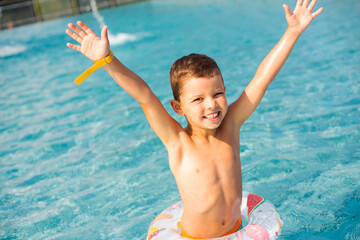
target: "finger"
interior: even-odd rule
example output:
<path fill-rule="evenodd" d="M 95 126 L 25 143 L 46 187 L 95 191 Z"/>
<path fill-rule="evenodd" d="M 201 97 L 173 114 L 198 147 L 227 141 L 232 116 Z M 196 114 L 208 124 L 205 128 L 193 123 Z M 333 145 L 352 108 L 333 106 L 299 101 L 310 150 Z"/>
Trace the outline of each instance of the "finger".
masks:
<path fill-rule="evenodd" d="M 317 10 L 317 11 L 312 14 L 313 16 L 314 17 L 315 17 L 320 14 L 323 10 L 324 9 L 322 6 L 321 8 Z"/>
<path fill-rule="evenodd" d="M 74 50 L 81 52 L 81 47 L 80 46 L 69 43 L 65 44 L 68 45 L 66 46 Z"/>
<path fill-rule="evenodd" d="M 93 32 L 91 28 L 84 23 L 80 21 L 78 21 L 77 24 L 88 34 L 92 34 Z"/>
<path fill-rule="evenodd" d="M 298 0 L 296 4 L 296 6 L 301 6 L 302 4 L 302 0 Z"/>
<path fill-rule="evenodd" d="M 101 39 L 104 40 L 108 40 L 108 34 L 107 29 L 108 31 L 108 26 L 104 26 L 101 31 Z"/>
<path fill-rule="evenodd" d="M 293 15 L 292 14 L 290 9 L 288 5 L 284 4 L 283 5 L 285 11 L 286 17 Z"/>
<path fill-rule="evenodd" d="M 69 22 L 68 27 L 76 33 L 83 38 L 87 35 L 84 31 L 75 25 L 71 23 L 70 24 Z"/>
<path fill-rule="evenodd" d="M 308 7 L 308 8 L 310 11 L 310 13 L 313 9 L 317 1 L 318 0 L 313 0 Z"/>
<path fill-rule="evenodd" d="M 307 6 L 309 2 L 309 0 L 305 0 L 302 5 L 303 7 L 307 7 Z"/>
<path fill-rule="evenodd" d="M 68 35 L 79 43 L 82 44 L 82 42 L 83 38 L 78 35 L 70 30 L 68 29 L 66 29 L 66 32 Z"/>

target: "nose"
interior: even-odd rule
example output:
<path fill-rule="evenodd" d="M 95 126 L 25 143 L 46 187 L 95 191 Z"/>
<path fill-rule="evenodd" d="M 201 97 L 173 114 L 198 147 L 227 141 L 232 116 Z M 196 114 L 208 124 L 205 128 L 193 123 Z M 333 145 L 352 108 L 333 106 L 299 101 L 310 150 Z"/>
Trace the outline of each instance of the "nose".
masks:
<path fill-rule="evenodd" d="M 206 104 L 206 108 L 209 109 L 215 109 L 217 105 L 216 100 L 212 98 L 207 98 L 205 102 Z"/>

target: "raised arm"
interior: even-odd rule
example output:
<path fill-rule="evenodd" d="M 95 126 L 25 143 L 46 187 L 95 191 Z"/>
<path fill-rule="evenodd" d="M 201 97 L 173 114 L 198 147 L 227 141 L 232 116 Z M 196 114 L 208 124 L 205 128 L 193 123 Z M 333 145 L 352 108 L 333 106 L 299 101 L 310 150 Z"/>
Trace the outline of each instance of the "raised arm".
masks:
<path fill-rule="evenodd" d="M 229 108 L 229 112 L 234 120 L 234 124 L 239 128 L 254 111 L 263 97 L 270 83 L 271 83 L 282 67 L 287 59 L 295 44 L 301 34 L 309 25 L 316 16 L 322 12 L 323 8 L 318 9 L 315 13 L 311 13 L 317 1 L 313 0 L 309 5 L 309 0 L 298 0 L 294 12 L 291 13 L 290 8 L 285 4 L 283 5 L 285 12 L 288 28 L 280 40 L 260 64 L 252 81 L 250 82 L 241 95 Z"/>
<path fill-rule="evenodd" d="M 154 94 L 146 83 L 137 75 L 125 66 L 115 57 L 112 62 L 104 66 L 105 69 L 116 82 L 137 101 L 139 102 L 144 112 L 151 127 L 166 146 L 170 145 L 172 143 L 177 142 L 178 134 L 182 129 L 181 125 L 174 120 L 167 112 L 159 100 Z M 78 21 L 76 26 L 70 23 L 66 32 L 68 35 L 81 44 L 80 46 L 69 43 L 66 44 L 70 48 L 80 52 L 93 61 L 96 61 L 107 56 L 110 52 L 110 48 L 107 32 L 107 26 L 104 26 L 101 32 L 101 38 L 97 37 L 95 33 L 87 25 L 80 21 Z"/>

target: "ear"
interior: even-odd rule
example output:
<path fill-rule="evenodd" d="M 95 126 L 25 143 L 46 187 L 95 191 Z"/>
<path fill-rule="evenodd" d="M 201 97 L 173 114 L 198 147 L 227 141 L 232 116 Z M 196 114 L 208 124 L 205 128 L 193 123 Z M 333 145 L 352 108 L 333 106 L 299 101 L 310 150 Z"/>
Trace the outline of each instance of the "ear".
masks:
<path fill-rule="evenodd" d="M 176 100 L 171 100 L 170 103 L 175 112 L 180 115 L 184 115 L 183 110 L 182 110 L 180 102 Z"/>

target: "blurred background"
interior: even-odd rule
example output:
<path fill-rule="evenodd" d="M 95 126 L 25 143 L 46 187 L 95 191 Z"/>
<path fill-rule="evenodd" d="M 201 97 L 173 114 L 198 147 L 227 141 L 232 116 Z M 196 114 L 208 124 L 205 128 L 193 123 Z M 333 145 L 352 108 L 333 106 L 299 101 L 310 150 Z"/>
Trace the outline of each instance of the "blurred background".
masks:
<path fill-rule="evenodd" d="M 0 0 L 0 29 L 8 28 L 12 28 L 16 26 L 42 21 L 49 20 L 57 18 L 81 13 L 91 11 L 91 0 Z M 96 0 L 97 7 L 100 9 L 110 7 L 115 7 L 119 5 L 136 2 L 142 0 Z"/>

